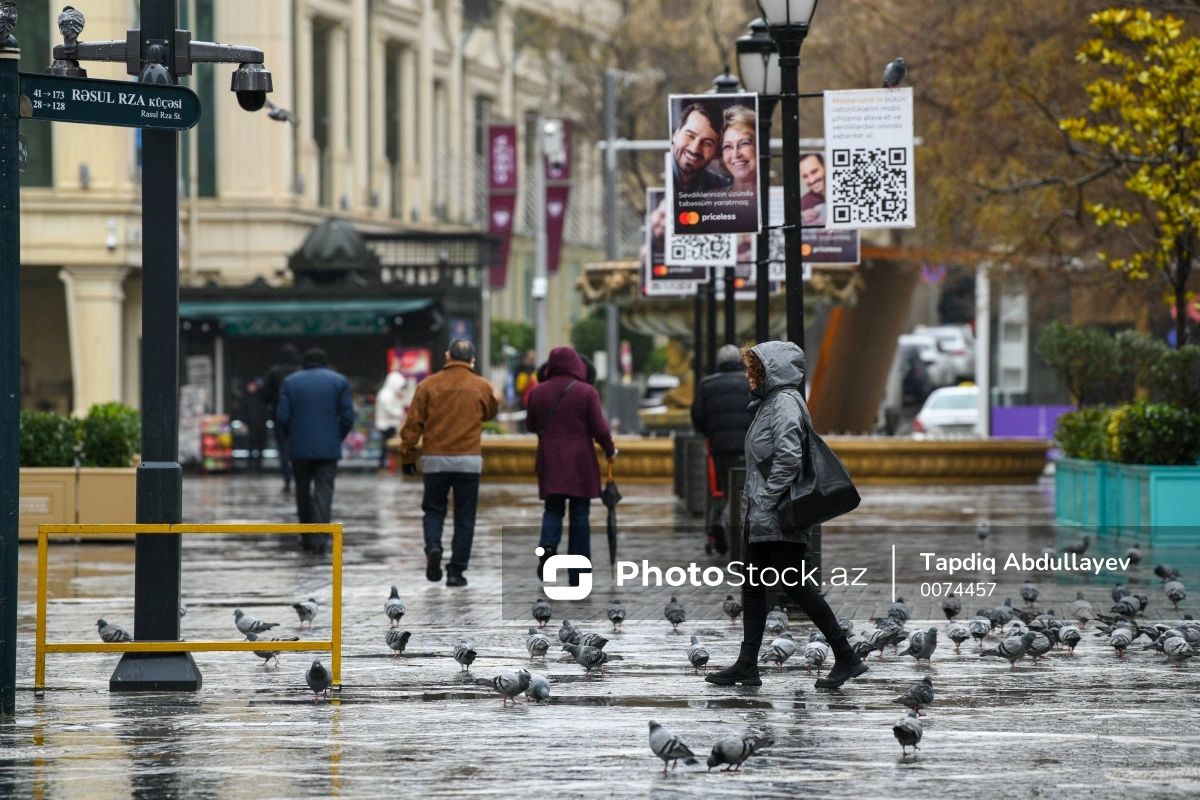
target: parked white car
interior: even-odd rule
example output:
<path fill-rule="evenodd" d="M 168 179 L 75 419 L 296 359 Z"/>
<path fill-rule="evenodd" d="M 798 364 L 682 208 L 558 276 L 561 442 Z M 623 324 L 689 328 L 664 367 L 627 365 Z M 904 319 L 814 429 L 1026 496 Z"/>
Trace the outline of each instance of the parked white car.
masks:
<path fill-rule="evenodd" d="M 950 435 L 964 435 L 974 433 L 979 419 L 979 390 L 977 386 L 958 386 L 937 389 L 929 395 L 913 423 L 913 431 L 915 435 L 941 436 Z"/>
<path fill-rule="evenodd" d="M 914 333 L 934 338 L 939 351 L 947 356 L 953 368 L 955 381 L 973 380 L 975 368 L 975 344 L 973 330 L 967 325 L 955 325 L 925 326 L 916 326 Z"/>
<path fill-rule="evenodd" d="M 933 386 L 938 387 L 950 386 L 956 383 L 955 367 L 951 360 L 950 356 L 939 348 L 937 340 L 934 336 L 923 333 L 919 334 L 903 334 L 898 339 L 898 345 L 901 349 L 907 346 L 915 347 L 921 359 L 926 364 L 926 371 Z"/>

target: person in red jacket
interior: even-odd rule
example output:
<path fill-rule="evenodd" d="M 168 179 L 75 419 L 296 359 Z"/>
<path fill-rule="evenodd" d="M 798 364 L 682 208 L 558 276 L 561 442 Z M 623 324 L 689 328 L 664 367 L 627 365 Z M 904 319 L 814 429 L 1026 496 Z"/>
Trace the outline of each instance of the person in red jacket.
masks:
<path fill-rule="evenodd" d="M 530 431 L 538 434 L 537 467 L 539 496 L 545 503 L 539 547 L 543 548 L 538 567 L 539 579 L 546 560 L 557 552 L 561 542 L 564 516 L 569 511 L 568 553 L 590 558 L 590 500 L 600 496 L 600 471 L 592 443 L 599 443 L 609 461 L 617 457 L 609 427 L 603 413 L 598 392 L 587 380 L 588 372 L 582 359 L 572 347 L 559 347 L 551 351 L 545 370 L 546 379 L 537 384 L 529 395 L 526 424 Z M 571 584 L 578 584 L 577 573 L 571 571 Z"/>

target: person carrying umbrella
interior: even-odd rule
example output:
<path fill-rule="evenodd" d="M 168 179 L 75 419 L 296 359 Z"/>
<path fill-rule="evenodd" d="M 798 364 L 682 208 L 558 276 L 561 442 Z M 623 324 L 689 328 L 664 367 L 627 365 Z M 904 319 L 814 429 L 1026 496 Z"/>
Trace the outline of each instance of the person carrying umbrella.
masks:
<path fill-rule="evenodd" d="M 550 352 L 544 379 L 535 386 L 528 399 L 526 426 L 539 437 L 536 462 L 540 498 L 545 504 L 539 545 L 542 551 L 536 571 L 540 580 L 546 560 L 557 553 L 562 538 L 564 517 L 569 512 L 568 554 L 590 557 L 590 500 L 600 496 L 600 471 L 593 444 L 599 444 L 610 463 L 617 455 L 608 424 L 604 417 L 598 392 L 587 380 L 588 374 L 583 361 L 572 347 L 557 347 Z M 578 572 L 570 570 L 571 585 L 578 585 Z"/>

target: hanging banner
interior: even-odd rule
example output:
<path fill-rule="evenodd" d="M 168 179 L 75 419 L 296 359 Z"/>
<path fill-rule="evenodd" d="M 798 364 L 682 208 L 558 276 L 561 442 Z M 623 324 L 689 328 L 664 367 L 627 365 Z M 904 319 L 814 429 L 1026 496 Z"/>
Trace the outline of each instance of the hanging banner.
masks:
<path fill-rule="evenodd" d="M 665 196 L 668 202 L 664 218 L 665 224 L 664 264 L 674 267 L 715 267 L 734 266 L 737 261 L 737 234 L 694 234 L 682 235 L 677 233 L 678 226 L 669 209 L 669 201 L 673 194 L 673 155 L 669 152 L 665 157 L 665 172 L 667 184 L 665 191 Z"/>
<path fill-rule="evenodd" d="M 913 164 L 913 95 L 912 88 L 826 91 L 824 101 L 827 178 L 827 229 L 915 228 L 915 180 Z"/>
<path fill-rule="evenodd" d="M 668 226 L 667 193 L 666 188 L 649 188 L 646 194 L 646 214 L 645 239 L 642 250 L 642 261 L 644 294 L 650 297 L 695 295 L 697 284 L 708 279 L 708 271 L 705 267 L 687 266 L 674 266 L 666 264 L 666 242 Z"/>
<path fill-rule="evenodd" d="M 806 275 L 811 275 L 811 265 L 829 266 L 856 265 L 861 262 L 861 239 L 858 229 L 832 229 L 806 228 L 802 230 L 802 253 Z M 773 226 L 769 240 L 772 276 L 782 276 L 784 268 L 784 234 L 781 228 Z M 769 198 L 771 226 L 783 225 L 783 187 L 773 186 L 770 190 Z M 802 197 L 802 214 L 806 213 L 803 201 L 804 197 L 817 197 L 823 189 L 824 174 L 822 169 L 818 178 L 812 170 L 807 175 L 814 180 L 812 185 L 805 184 L 808 190 Z M 802 180 L 806 174 L 805 166 L 823 164 L 812 157 L 820 154 L 805 154 L 801 159 Z M 823 204 L 810 203 L 810 211 Z"/>
<path fill-rule="evenodd" d="M 501 240 L 489 272 L 489 287 L 497 289 L 503 288 L 505 284 L 517 193 L 517 130 L 515 125 L 490 125 L 488 129 L 489 177 L 489 232 Z"/>
<path fill-rule="evenodd" d="M 556 273 L 559 267 L 570 185 L 571 151 L 570 122 L 562 119 L 563 133 L 563 148 L 564 158 L 561 163 L 552 163 L 547 159 L 545 164 L 546 190 L 547 271 L 550 275 Z"/>

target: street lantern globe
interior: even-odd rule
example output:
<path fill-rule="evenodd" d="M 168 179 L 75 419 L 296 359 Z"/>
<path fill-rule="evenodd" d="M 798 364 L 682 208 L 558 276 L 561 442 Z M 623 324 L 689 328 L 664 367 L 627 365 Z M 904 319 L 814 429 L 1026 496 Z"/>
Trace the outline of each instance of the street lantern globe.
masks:
<path fill-rule="evenodd" d="M 757 4 L 761 14 L 771 29 L 794 33 L 802 28 L 806 33 L 819 0 L 757 0 Z"/>
<path fill-rule="evenodd" d="M 739 71 L 745 90 L 759 94 L 778 95 L 781 89 L 781 77 L 777 44 L 770 36 L 766 22 L 760 18 L 749 23 L 750 33 L 739 38 L 736 43 Z"/>
<path fill-rule="evenodd" d="M 729 66 L 726 65 L 723 73 L 714 78 L 712 82 L 713 86 L 708 92 L 714 94 L 732 94 L 739 93 L 742 89 L 742 85 L 737 76 L 730 73 Z"/>

